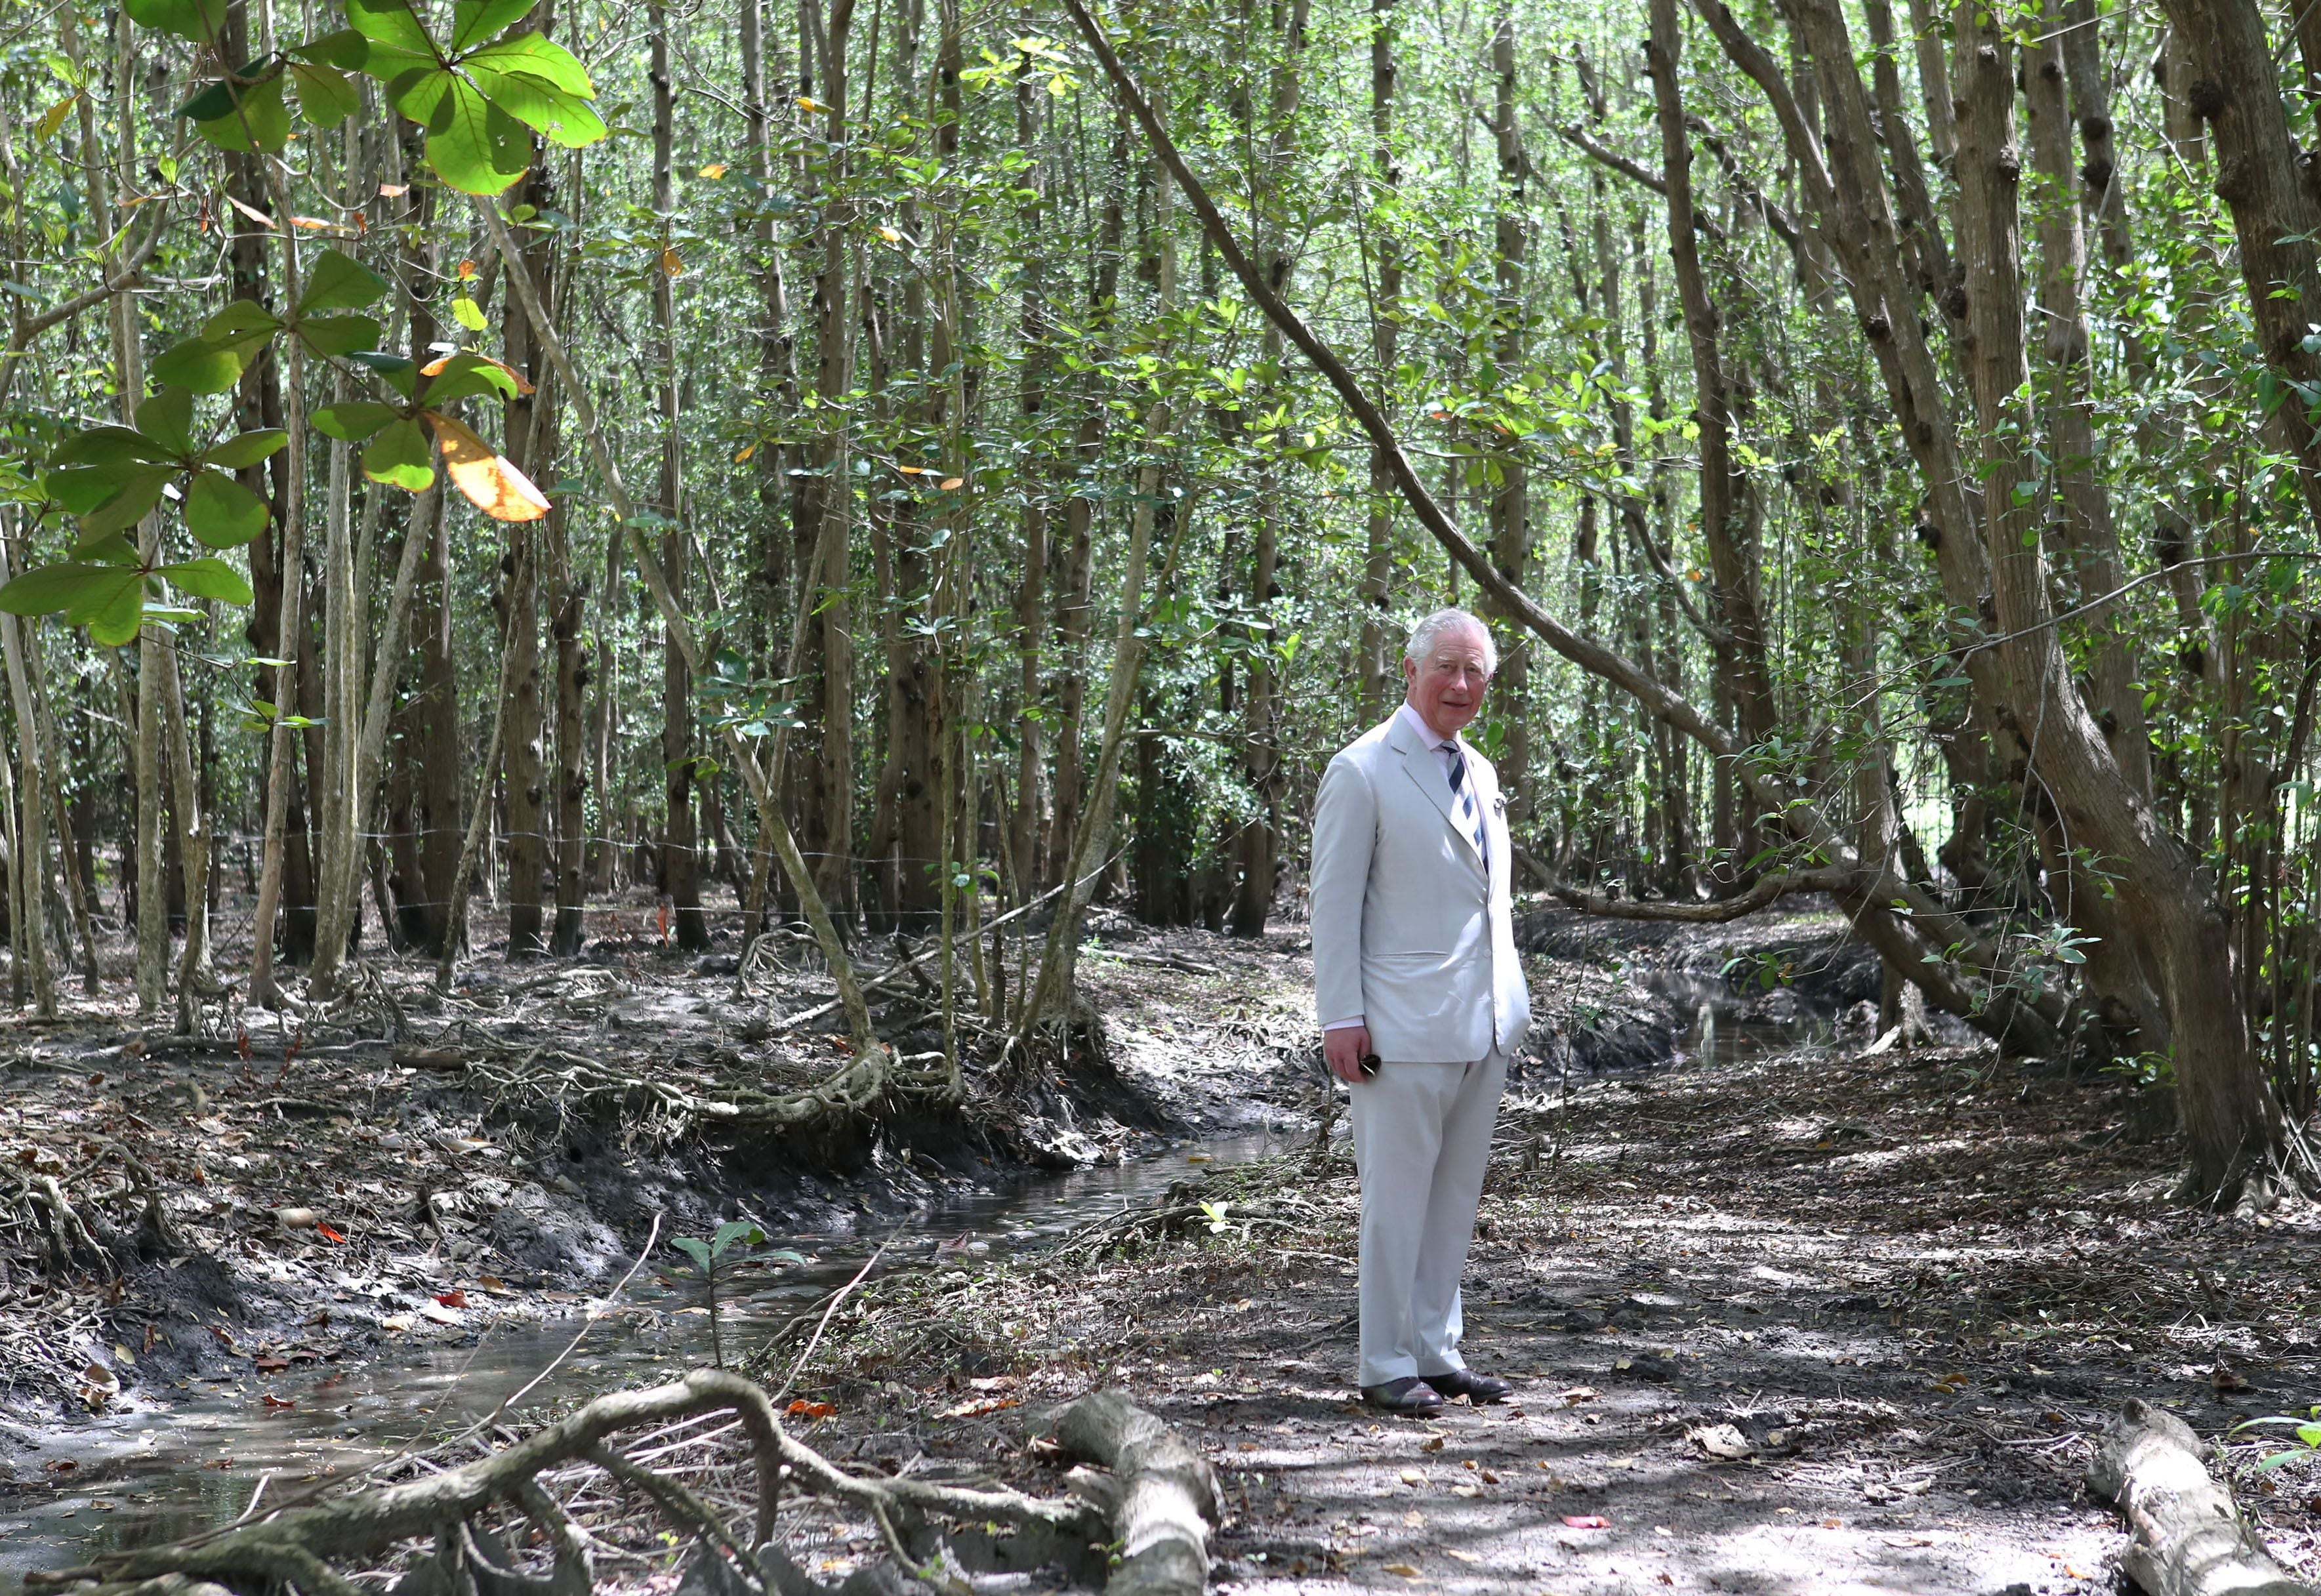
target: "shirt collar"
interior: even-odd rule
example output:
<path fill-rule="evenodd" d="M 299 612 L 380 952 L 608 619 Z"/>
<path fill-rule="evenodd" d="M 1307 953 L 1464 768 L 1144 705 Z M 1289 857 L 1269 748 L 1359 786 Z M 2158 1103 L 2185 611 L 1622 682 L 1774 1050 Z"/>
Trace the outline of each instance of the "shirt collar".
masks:
<path fill-rule="evenodd" d="M 1456 738 L 1442 738 L 1425 723 L 1423 717 L 1406 699 L 1399 707 L 1398 712 L 1411 732 L 1417 736 L 1423 745 L 1433 750 L 1456 747 Z"/>

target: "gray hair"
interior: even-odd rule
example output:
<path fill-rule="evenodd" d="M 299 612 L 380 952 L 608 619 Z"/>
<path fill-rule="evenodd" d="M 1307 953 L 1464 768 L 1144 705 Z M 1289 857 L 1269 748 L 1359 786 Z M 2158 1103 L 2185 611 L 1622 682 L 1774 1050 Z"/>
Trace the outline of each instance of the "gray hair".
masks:
<path fill-rule="evenodd" d="M 1495 674 L 1499 661 L 1497 648 L 1489 629 L 1480 618 L 1459 607 L 1443 607 L 1426 616 L 1412 627 L 1403 656 L 1413 662 L 1422 662 L 1445 634 L 1461 628 L 1472 629 L 1482 637 L 1486 672 Z"/>

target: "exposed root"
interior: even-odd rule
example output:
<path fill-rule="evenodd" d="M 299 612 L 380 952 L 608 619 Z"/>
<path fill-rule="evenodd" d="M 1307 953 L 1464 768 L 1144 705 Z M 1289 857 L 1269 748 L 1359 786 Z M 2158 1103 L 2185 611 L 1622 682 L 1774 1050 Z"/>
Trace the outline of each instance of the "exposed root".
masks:
<path fill-rule="evenodd" d="M 88 1596 L 205 1596 L 224 1588 L 287 1583 L 311 1596 L 362 1596 L 354 1575 L 396 1546 L 423 1546 L 395 1588 L 419 1596 L 483 1592 L 581 1596 L 594 1587 L 596 1539 L 582 1527 L 583 1503 L 601 1501 L 607 1485 L 634 1491 L 667 1523 L 696 1543 L 701 1587 L 773 1596 L 818 1596 L 824 1588 L 802 1572 L 775 1541 L 776 1509 L 784 1486 L 837 1500 L 868 1515 L 898 1566 L 947 1591 L 968 1583 L 941 1524 L 1007 1524 L 1061 1547 L 1123 1540 L 1128 1555 L 1111 1589 L 1198 1593 L 1206 1567 L 1206 1534 L 1219 1508 L 1215 1481 L 1197 1452 L 1150 1415 L 1106 1392 L 1083 1400 L 1060 1414 L 1058 1432 L 1067 1448 L 1108 1465 L 1118 1482 L 1112 1521 L 1084 1499 L 1044 1500 L 1009 1489 L 852 1474 L 786 1431 L 763 1388 L 727 1371 L 699 1370 L 673 1383 L 599 1398 L 562 1419 L 462 1466 L 320 1502 L 284 1502 L 269 1513 L 167 1546 L 106 1554 L 84 1567 L 31 1576 L 27 1587 Z M 738 1429 L 752 1482 L 753 1533 L 744 1535 L 713 1496 L 685 1482 L 668 1455 Z M 513 1552 L 493 1522 L 512 1518 L 538 1530 L 539 1548 Z M 712 1434 L 669 1443 L 671 1429 L 725 1417 Z M 615 1449 L 614 1437 L 641 1429 L 631 1453 Z"/>

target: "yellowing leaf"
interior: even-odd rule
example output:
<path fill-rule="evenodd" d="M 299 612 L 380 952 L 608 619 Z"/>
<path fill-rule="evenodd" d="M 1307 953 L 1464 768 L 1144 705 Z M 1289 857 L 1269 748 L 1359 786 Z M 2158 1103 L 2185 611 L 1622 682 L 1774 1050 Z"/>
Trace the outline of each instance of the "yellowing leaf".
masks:
<path fill-rule="evenodd" d="M 800 96 L 795 101 L 798 109 L 810 113 L 821 113 L 826 108 L 810 97 Z"/>
<path fill-rule="evenodd" d="M 883 239 L 891 243 L 899 243 L 902 238 L 901 234 L 892 227 L 881 225 L 876 230 Z"/>
<path fill-rule="evenodd" d="M 722 178 L 729 169 L 726 163 L 717 162 L 704 166 L 699 171 L 698 176 L 705 179 L 715 180 Z"/>
<path fill-rule="evenodd" d="M 681 257 L 674 248 L 667 248 L 661 251 L 659 260 L 660 269 L 668 276 L 673 278 L 682 274 L 684 266 Z"/>
<path fill-rule="evenodd" d="M 67 115 L 77 103 L 78 97 L 77 93 L 59 102 L 41 115 L 36 126 L 36 141 L 44 142 L 55 135 Z"/>
<path fill-rule="evenodd" d="M 954 477 L 946 479 L 940 484 L 940 488 L 944 490 L 950 490 L 960 488 L 963 484 L 963 478 Z"/>
<path fill-rule="evenodd" d="M 752 443 L 745 446 L 733 457 L 735 463 L 746 463 L 756 454 L 758 444 Z"/>
<path fill-rule="evenodd" d="M 291 219 L 294 226 L 302 229 L 311 231 L 325 230 L 331 228 L 333 224 L 326 219 L 294 214 Z"/>
<path fill-rule="evenodd" d="M 552 506 L 525 475 L 459 421 L 432 411 L 422 413 L 435 433 L 447 470 L 456 486 L 487 515 L 504 522 L 529 522 L 544 516 Z"/>

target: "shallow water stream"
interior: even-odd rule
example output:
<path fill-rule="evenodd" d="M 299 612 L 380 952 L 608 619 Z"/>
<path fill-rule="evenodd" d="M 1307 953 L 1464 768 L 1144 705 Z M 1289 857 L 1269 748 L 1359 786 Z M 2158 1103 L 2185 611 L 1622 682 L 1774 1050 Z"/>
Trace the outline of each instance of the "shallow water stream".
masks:
<path fill-rule="evenodd" d="M 417 1444 L 453 1436 L 485 1418 L 568 1347 L 580 1320 L 509 1325 L 383 1355 L 360 1366 L 313 1368 L 169 1405 L 111 1412 L 43 1436 L 41 1449 L 19 1455 L 26 1470 L 69 1461 L 74 1486 L 46 1500 L 0 1500 L 0 1596 L 15 1596 L 28 1572 L 76 1565 L 96 1553 L 174 1540 L 242 1514 L 262 1491 L 269 1498 L 322 1473 L 350 1473 Z M 1037 1249 L 1076 1225 L 1150 1201 L 1197 1169 L 1244 1162 L 1283 1148 L 1281 1137 L 1252 1134 L 1186 1146 L 1125 1164 L 1032 1181 L 952 1202 L 900 1224 L 880 1269 L 908 1265 L 942 1249 L 977 1255 Z M 660 1286 L 649 1267 L 589 1332 L 578 1350 L 510 1411 L 531 1414 L 563 1400 L 678 1374 L 709 1360 L 710 1324 L 696 1288 Z M 729 1353 L 811 1307 L 854 1276 L 886 1234 L 875 1227 L 842 1236 L 793 1234 L 775 1238 L 810 1261 L 721 1288 L 723 1336 Z"/>

